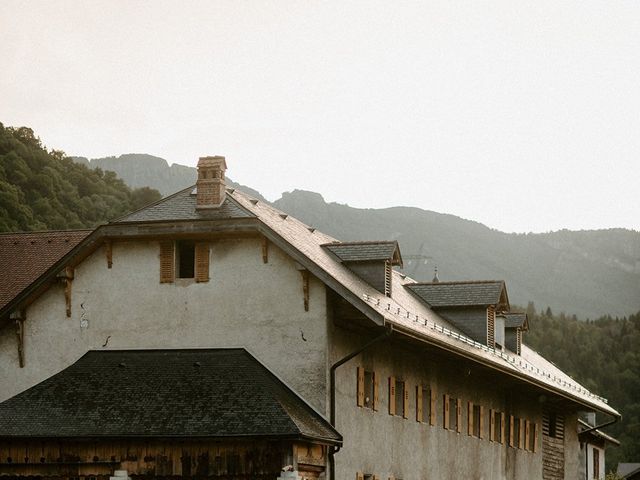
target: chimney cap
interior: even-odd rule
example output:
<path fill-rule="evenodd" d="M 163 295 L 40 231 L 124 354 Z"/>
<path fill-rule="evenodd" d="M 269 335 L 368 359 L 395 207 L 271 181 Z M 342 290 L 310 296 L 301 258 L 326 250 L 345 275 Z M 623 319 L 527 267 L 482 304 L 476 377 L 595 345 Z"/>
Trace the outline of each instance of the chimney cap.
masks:
<path fill-rule="evenodd" d="M 225 170 L 227 169 L 225 157 L 223 156 L 206 156 L 204 157 L 199 157 L 198 168 L 203 167 L 209 167 L 220 166 L 220 168 Z"/>

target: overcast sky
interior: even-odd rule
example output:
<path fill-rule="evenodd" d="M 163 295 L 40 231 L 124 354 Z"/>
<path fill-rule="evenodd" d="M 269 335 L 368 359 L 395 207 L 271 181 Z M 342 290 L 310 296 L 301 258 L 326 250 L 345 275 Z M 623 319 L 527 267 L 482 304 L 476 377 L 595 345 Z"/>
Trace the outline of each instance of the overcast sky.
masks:
<path fill-rule="evenodd" d="M 48 147 L 91 158 L 128 153 L 149 153 L 179 164 L 195 165 L 199 156 L 219 154 L 227 157 L 228 175 L 273 199 L 295 188 L 321 192 L 326 199 L 359 207 L 406 205 L 462 216 L 504 231 L 518 232 L 619 227 L 640 229 L 640 1 L 584 0 L 428 0 L 416 2 L 224 1 L 0 1 L 0 121 L 7 126 L 30 126 Z"/>

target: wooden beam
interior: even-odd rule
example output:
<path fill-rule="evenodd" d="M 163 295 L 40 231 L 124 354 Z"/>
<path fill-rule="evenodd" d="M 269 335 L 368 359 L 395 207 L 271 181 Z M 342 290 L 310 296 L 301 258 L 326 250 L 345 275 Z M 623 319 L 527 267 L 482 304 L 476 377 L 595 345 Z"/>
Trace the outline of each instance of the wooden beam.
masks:
<path fill-rule="evenodd" d="M 262 255 L 263 263 L 268 263 L 268 249 L 269 243 L 268 239 L 264 236 L 262 236 Z"/>
<path fill-rule="evenodd" d="M 24 368 L 25 363 L 24 358 L 24 322 L 26 315 L 25 310 L 19 310 L 11 313 L 10 317 L 14 322 L 17 341 L 17 345 L 19 364 L 20 368 Z"/>
<path fill-rule="evenodd" d="M 304 307 L 305 311 L 309 311 L 309 271 L 305 269 L 306 270 L 301 270 L 301 272 L 303 283 L 303 289 Z"/>
<path fill-rule="evenodd" d="M 111 269 L 113 264 L 112 257 L 112 248 L 113 244 L 112 240 L 108 239 L 105 242 L 105 252 L 107 261 L 107 265 L 109 269 Z"/>
<path fill-rule="evenodd" d="M 73 267 L 67 266 L 58 274 L 58 278 L 61 280 L 65 287 L 64 291 L 65 295 L 66 313 L 66 317 L 71 317 L 71 291 L 72 283 L 74 276 L 74 271 Z"/>

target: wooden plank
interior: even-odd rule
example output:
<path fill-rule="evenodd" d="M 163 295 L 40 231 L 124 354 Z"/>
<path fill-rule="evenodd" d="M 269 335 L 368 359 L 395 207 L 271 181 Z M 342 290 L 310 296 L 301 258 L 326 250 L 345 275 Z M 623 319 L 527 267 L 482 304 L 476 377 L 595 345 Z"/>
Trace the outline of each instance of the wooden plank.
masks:
<path fill-rule="evenodd" d="M 422 385 L 417 385 L 416 388 L 416 421 L 421 423 L 422 421 L 423 423 L 423 404 L 422 406 L 423 399 Z"/>
<path fill-rule="evenodd" d="M 210 245 L 206 242 L 197 242 L 194 249 L 195 259 L 195 281 L 199 283 L 208 282 L 210 278 Z"/>
<path fill-rule="evenodd" d="M 409 414 L 409 391 L 408 386 L 406 382 L 403 382 L 403 418 L 407 419 Z"/>
<path fill-rule="evenodd" d="M 379 378 L 378 380 L 379 375 L 374 371 L 373 373 L 372 371 L 373 381 L 373 405 L 372 407 L 374 411 L 378 411 L 379 399 Z"/>
<path fill-rule="evenodd" d="M 429 421 L 431 426 L 435 426 L 436 424 L 436 394 L 435 390 L 431 384 L 430 389 L 430 402 Z"/>
<path fill-rule="evenodd" d="M 174 254 L 174 244 L 173 240 L 164 240 L 159 242 L 160 248 L 159 258 L 160 260 L 160 283 L 172 283 L 175 277 Z"/>
<path fill-rule="evenodd" d="M 473 408 L 474 406 L 473 402 L 469 401 L 468 404 L 468 435 L 471 436 L 473 435 L 474 424 L 474 420 L 473 416 L 474 410 Z"/>
<path fill-rule="evenodd" d="M 449 396 L 448 394 L 444 394 L 443 397 L 443 428 L 448 430 L 450 425 L 449 416 L 450 415 Z"/>
<path fill-rule="evenodd" d="M 363 407 L 364 405 L 365 392 L 364 391 L 364 368 L 359 366 L 357 368 L 357 407 Z"/>
<path fill-rule="evenodd" d="M 480 404 L 479 411 L 479 437 L 480 439 L 484 439 L 484 416 L 485 418 L 484 411 L 484 406 Z"/>
<path fill-rule="evenodd" d="M 462 401 L 459 397 L 456 400 L 456 432 L 459 433 L 462 431 Z"/>
<path fill-rule="evenodd" d="M 396 415 L 396 403 L 395 399 L 396 395 L 395 381 L 395 377 L 391 376 L 389 379 L 389 414 L 392 415 Z"/>

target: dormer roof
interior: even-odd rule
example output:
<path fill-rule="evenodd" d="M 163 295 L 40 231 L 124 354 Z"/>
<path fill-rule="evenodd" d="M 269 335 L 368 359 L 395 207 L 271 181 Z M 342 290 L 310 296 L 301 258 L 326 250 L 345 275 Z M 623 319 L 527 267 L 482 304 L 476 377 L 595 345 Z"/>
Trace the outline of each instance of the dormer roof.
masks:
<path fill-rule="evenodd" d="M 452 308 L 494 305 L 499 310 L 503 309 L 508 310 L 509 304 L 505 283 L 501 280 L 495 281 L 470 281 L 414 283 L 405 286 L 433 309 L 444 308 Z"/>
<path fill-rule="evenodd" d="M 528 330 L 528 318 L 526 313 L 517 312 L 501 313 L 500 316 L 505 318 L 505 328 L 520 328 L 523 330 Z"/>
<path fill-rule="evenodd" d="M 393 265 L 403 266 L 398 242 L 394 240 L 392 241 L 370 241 L 348 242 L 337 242 L 321 245 L 326 249 L 338 257 L 340 261 L 345 263 L 352 262 L 388 261 Z"/>

